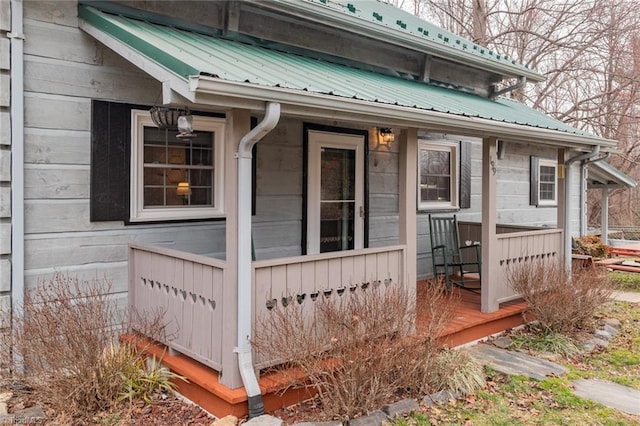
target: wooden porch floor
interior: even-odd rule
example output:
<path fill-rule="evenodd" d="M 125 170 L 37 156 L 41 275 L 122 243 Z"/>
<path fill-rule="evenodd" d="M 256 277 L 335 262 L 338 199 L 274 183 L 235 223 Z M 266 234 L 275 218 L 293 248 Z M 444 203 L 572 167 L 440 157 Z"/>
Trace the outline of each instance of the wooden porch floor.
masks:
<path fill-rule="evenodd" d="M 453 290 L 459 297 L 459 303 L 455 306 L 452 320 L 444 331 L 442 337 L 445 344 L 452 347 L 472 342 L 499 332 L 521 325 L 525 323 L 524 312 L 527 306 L 526 302 L 518 300 L 501 304 L 498 311 L 490 313 L 481 313 L 481 295 L 472 291 L 455 288 Z M 427 305 L 425 290 L 427 281 L 418 281 L 417 286 L 417 307 Z M 424 321 L 428 320 L 418 309 L 417 325 L 419 330 Z"/>
<path fill-rule="evenodd" d="M 231 414 L 241 417 L 247 414 L 247 398 L 244 389 L 229 389 L 219 383 L 217 372 L 184 355 L 170 355 L 163 345 L 152 347 L 145 347 L 148 352 L 162 358 L 164 364 L 172 370 L 188 379 L 187 383 L 180 381 L 175 383 L 179 392 L 219 418 Z M 519 325 L 524 323 L 523 313 L 526 307 L 526 302 L 518 301 L 503 304 L 497 312 L 486 314 L 480 312 L 480 295 L 466 290 L 453 290 L 459 292 L 460 302 L 455 308 L 452 320 L 443 334 L 444 343 L 451 346 L 462 345 Z M 272 373 L 260 377 L 259 384 L 262 391 L 265 410 L 270 412 L 306 399 L 312 396 L 303 390 L 293 389 L 282 392 L 287 386 L 285 374 Z M 417 285 L 417 306 L 424 306 L 426 297 L 424 289 L 427 283 L 421 280 Z M 426 318 L 418 313 L 418 329 Z"/>

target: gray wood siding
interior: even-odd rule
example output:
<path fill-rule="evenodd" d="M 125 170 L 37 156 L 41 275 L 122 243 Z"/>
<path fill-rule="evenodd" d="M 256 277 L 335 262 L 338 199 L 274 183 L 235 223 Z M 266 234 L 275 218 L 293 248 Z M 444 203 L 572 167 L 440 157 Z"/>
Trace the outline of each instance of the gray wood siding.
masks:
<path fill-rule="evenodd" d="M 59 272 L 77 275 L 80 279 L 107 278 L 112 282 L 111 290 L 119 304 L 126 304 L 127 278 L 127 247 L 129 242 L 149 243 L 216 257 L 225 257 L 224 221 L 175 224 L 150 224 L 126 226 L 121 222 L 89 222 L 91 100 L 96 99 L 152 105 L 160 94 L 160 84 L 77 28 L 77 3 L 73 1 L 59 2 L 25 2 L 25 11 L 25 285 L 29 288 Z M 8 227 L 0 225 L 0 251 L 4 251 L 4 241 L 10 241 Z M 8 133 L 3 114 L 0 121 L 0 133 Z M 7 273 L 7 265 L 2 264 L 3 278 Z"/>
<path fill-rule="evenodd" d="M 301 254 L 302 229 L 305 207 L 303 203 L 303 167 L 305 161 L 303 151 L 303 121 L 291 118 L 283 118 L 275 129 L 257 144 L 257 168 L 256 213 L 253 219 L 253 235 L 257 259 L 262 260 Z M 378 151 L 370 150 L 368 155 L 369 235 L 369 247 L 380 247 L 397 244 L 399 240 L 398 215 L 398 159 L 397 146 L 390 151 L 383 149 Z M 313 123 L 332 126 L 363 130 L 367 128 L 352 123 L 320 122 Z M 370 148 L 374 145 L 370 139 Z"/>

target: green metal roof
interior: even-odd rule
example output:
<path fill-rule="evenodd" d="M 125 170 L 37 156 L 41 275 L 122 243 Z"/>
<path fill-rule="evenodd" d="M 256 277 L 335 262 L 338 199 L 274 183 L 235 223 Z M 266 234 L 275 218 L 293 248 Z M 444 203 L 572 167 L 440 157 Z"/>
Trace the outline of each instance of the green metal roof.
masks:
<path fill-rule="evenodd" d="M 588 175 L 588 188 L 622 188 L 627 187 L 636 188 L 637 183 L 634 179 L 624 173 L 608 163 L 604 161 L 599 161 L 589 164 Z"/>
<path fill-rule="evenodd" d="M 428 51 L 437 51 L 448 56 L 447 51 L 461 61 L 470 63 L 483 68 L 490 67 L 507 75 L 516 76 L 524 76 L 534 81 L 544 81 L 544 76 L 511 58 L 440 28 L 391 4 L 377 0 L 271 0 L 261 4 L 266 7 L 276 7 L 283 10 L 295 11 L 305 15 L 318 14 L 320 21 L 328 24 L 333 20 L 340 28 L 356 22 L 364 33 L 379 30 L 388 41 L 394 33 L 399 35 L 401 44 L 412 44 L 413 48 L 422 48 Z"/>
<path fill-rule="evenodd" d="M 430 111 L 456 116 L 469 117 L 557 131 L 567 134 L 584 136 L 591 141 L 585 145 L 599 144 L 613 146 L 613 141 L 603 140 L 563 123 L 518 102 L 504 98 L 493 100 L 416 81 L 412 81 L 252 45 L 240 43 L 205 34 L 104 12 L 90 6 L 80 6 L 79 17 L 92 27 L 114 39 L 188 82 L 195 76 L 223 83 L 242 84 L 242 88 L 268 88 L 285 96 L 292 93 L 317 99 L 319 95 L 326 98 L 363 101 L 364 105 L 369 104 L 404 108 L 407 112 Z"/>

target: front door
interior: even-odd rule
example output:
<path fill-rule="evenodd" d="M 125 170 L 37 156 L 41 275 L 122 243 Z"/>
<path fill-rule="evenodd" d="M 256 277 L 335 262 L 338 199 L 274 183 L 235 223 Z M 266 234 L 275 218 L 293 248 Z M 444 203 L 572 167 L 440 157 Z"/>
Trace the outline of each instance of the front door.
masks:
<path fill-rule="evenodd" d="M 364 136 L 309 130 L 308 135 L 307 242 L 306 253 L 311 254 L 364 248 Z"/>

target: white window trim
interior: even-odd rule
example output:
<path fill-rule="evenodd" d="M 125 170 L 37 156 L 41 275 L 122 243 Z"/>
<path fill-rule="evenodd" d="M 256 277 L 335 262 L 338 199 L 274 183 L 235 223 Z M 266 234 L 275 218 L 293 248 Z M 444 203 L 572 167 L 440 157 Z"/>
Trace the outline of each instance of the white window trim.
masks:
<path fill-rule="evenodd" d="M 224 217 L 224 147 L 225 119 L 205 116 L 193 116 L 193 123 L 194 131 L 208 131 L 214 133 L 214 145 L 213 149 L 214 157 L 214 207 L 203 207 L 193 206 L 162 208 L 144 208 L 143 194 L 144 148 L 144 127 L 156 127 L 147 110 L 131 110 L 131 136 L 130 203 L 130 221 L 135 222 L 204 219 Z"/>
<path fill-rule="evenodd" d="M 547 159 L 540 158 L 538 161 L 538 180 L 537 184 L 538 198 L 538 206 L 557 206 L 558 179 L 558 172 L 557 168 L 558 166 L 556 161 Z M 554 176 L 555 176 L 554 183 L 554 191 L 553 200 L 543 200 L 540 195 L 541 177 L 541 167 L 553 167 L 555 171 Z"/>
<path fill-rule="evenodd" d="M 448 210 L 459 209 L 459 200 L 460 196 L 459 191 L 459 182 L 460 178 L 459 171 L 460 152 L 458 143 L 446 141 L 419 140 L 418 152 L 417 179 L 417 201 L 419 210 Z M 421 179 L 421 167 L 420 162 L 421 154 L 421 150 L 442 151 L 446 151 L 451 153 L 451 174 L 450 187 L 451 201 L 444 202 L 434 201 L 423 201 L 421 198 L 421 189 L 420 185 Z"/>

